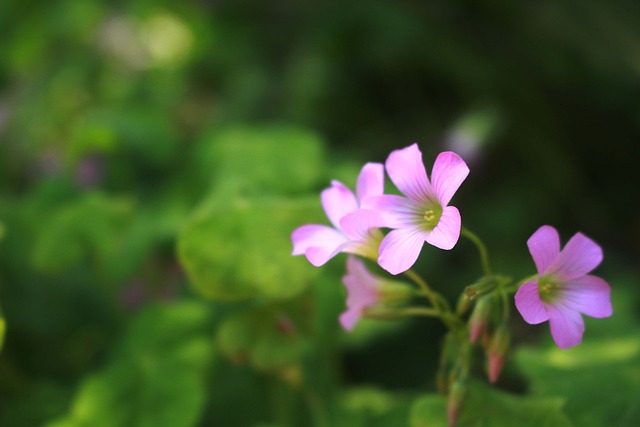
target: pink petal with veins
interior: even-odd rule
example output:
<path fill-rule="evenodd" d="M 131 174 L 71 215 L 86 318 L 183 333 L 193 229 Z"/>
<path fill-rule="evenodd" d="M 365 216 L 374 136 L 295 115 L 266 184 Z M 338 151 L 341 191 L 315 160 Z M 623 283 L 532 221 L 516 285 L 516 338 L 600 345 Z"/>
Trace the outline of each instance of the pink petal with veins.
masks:
<path fill-rule="evenodd" d="M 367 163 L 362 169 L 357 179 L 356 192 L 358 201 L 361 202 L 368 197 L 382 195 L 384 191 L 384 165 L 377 163 Z"/>
<path fill-rule="evenodd" d="M 442 206 L 447 206 L 453 196 L 469 173 L 469 168 L 461 157 L 452 152 L 443 152 L 438 155 L 434 164 L 431 177 L 431 184 L 436 197 Z"/>
<path fill-rule="evenodd" d="M 409 269 L 414 264 L 418 257 L 425 240 L 425 233 L 418 230 L 407 228 L 393 230 L 386 235 L 382 241 L 379 248 L 379 253 L 378 264 L 390 273 L 396 275 Z"/>
<path fill-rule="evenodd" d="M 539 228 L 527 241 L 528 248 L 536 266 L 539 275 L 544 274 L 555 261 L 560 253 L 560 239 L 558 233 L 555 228 L 546 225 Z"/>
<path fill-rule="evenodd" d="M 611 316 L 613 312 L 610 295 L 611 289 L 607 282 L 599 277 L 587 275 L 562 284 L 562 304 L 565 306 L 582 313 L 595 318 L 602 318 Z"/>
<path fill-rule="evenodd" d="M 539 295 L 538 284 L 537 282 L 528 282 L 520 286 L 515 296 L 515 305 L 525 321 L 530 324 L 538 324 L 548 320 L 549 317 L 545 307 Z"/>
<path fill-rule="evenodd" d="M 565 246 L 556 260 L 550 268 L 549 273 L 557 274 L 564 280 L 569 280 L 580 277 L 590 272 L 600 264 L 603 258 L 602 249 L 592 240 L 581 233 L 576 233 Z"/>
<path fill-rule="evenodd" d="M 422 159 L 422 155 L 416 143 L 406 148 L 393 151 L 389 156 L 385 164 L 387 172 L 391 180 L 402 193 L 411 199 L 418 201 L 428 199 L 431 194 L 431 188 Z"/>
<path fill-rule="evenodd" d="M 425 240 L 430 244 L 444 250 L 449 250 L 453 248 L 459 239 L 461 228 L 461 218 L 458 209 L 452 206 L 446 206 L 443 210 L 440 220 L 434 229 L 428 234 L 426 236 Z"/>
<path fill-rule="evenodd" d="M 581 343 L 584 330 L 584 322 L 579 312 L 560 306 L 552 306 L 548 305 L 547 310 L 549 317 L 550 328 L 552 337 L 554 341 L 560 348 L 564 349 L 572 347 Z"/>
<path fill-rule="evenodd" d="M 338 230 L 339 228 L 339 222 L 343 216 L 358 209 L 358 205 L 355 197 L 352 191 L 344 185 L 338 181 L 332 181 L 332 186 L 322 191 L 321 196 L 321 200 L 324 211 L 331 222 Z"/>

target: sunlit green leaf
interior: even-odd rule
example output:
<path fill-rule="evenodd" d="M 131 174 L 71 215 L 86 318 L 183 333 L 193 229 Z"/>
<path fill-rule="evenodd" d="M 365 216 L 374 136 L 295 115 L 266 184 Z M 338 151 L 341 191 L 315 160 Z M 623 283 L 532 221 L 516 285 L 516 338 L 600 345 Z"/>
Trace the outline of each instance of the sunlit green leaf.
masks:
<path fill-rule="evenodd" d="M 217 333 L 216 341 L 222 352 L 233 361 L 247 361 L 255 368 L 261 371 L 275 371 L 294 367 L 301 359 L 307 347 L 307 339 L 302 333 L 300 325 L 286 313 L 275 309 L 265 308 L 258 310 L 246 311 L 227 318 L 220 326 Z"/>
<path fill-rule="evenodd" d="M 513 395 L 487 386 L 479 383 L 469 384 L 459 418 L 456 427 L 509 427 L 513 426 L 532 427 L 568 427 L 572 425 L 562 411 L 563 399 L 555 398 L 543 398 Z M 415 402 L 411 411 L 410 422 L 410 427 L 447 427 L 447 405 L 445 397 L 433 394 L 421 397 Z"/>
<path fill-rule="evenodd" d="M 0 351 L 1 353 L 4 343 L 5 336 L 6 330 L 6 322 L 0 311 Z"/>
<path fill-rule="evenodd" d="M 81 426 L 104 426 L 125 425 L 134 427 L 173 426 L 192 426 L 196 423 L 204 401 L 204 391 L 201 380 L 194 371 L 186 370 L 180 365 L 163 361 L 138 364 L 122 361 L 111 366 L 104 371 L 85 380 L 73 405 L 70 425 Z"/>
<path fill-rule="evenodd" d="M 549 349 L 522 348 L 517 353 L 515 359 L 521 370 L 530 379 L 532 392 L 542 396 L 552 394 L 566 396 L 566 412 L 577 425 L 587 427 L 609 425 L 631 427 L 635 425 L 640 414 L 640 335 L 594 339 L 583 342 L 580 346 L 567 350 L 563 350 L 553 347 Z M 606 404 L 603 404 L 603 396 L 606 396 Z"/>
<path fill-rule="evenodd" d="M 337 404 L 331 415 L 331 425 L 338 427 L 390 427 L 407 425 L 407 421 L 409 409 L 407 399 L 400 396 L 396 393 L 373 387 L 358 387 L 345 390 L 339 397 Z"/>
<path fill-rule="evenodd" d="M 318 272 L 302 257 L 292 257 L 290 235 L 295 228 L 320 216 L 320 211 L 318 199 L 301 199 L 269 198 L 264 197 L 246 198 L 237 196 L 214 198 L 185 225 L 179 237 L 178 248 L 179 256 L 196 290 L 205 297 L 218 300 L 238 300 L 250 298 L 258 295 L 278 299 L 291 298 L 306 289 Z"/>
<path fill-rule="evenodd" d="M 69 417 L 52 422 L 51 426 L 108 426 L 123 425 L 135 427 L 165 426 L 169 427 L 192 426 L 197 423 L 205 400 L 204 374 L 212 361 L 212 345 L 209 335 L 209 313 L 206 306 L 195 302 L 184 302 L 180 304 L 148 307 L 135 319 L 107 367 L 83 381 L 74 400 Z"/>
<path fill-rule="evenodd" d="M 213 133 L 203 144 L 203 155 L 201 161 L 205 170 L 211 170 L 218 185 L 233 185 L 250 194 L 276 193 L 295 193 L 311 189 L 319 183 L 319 179 L 323 176 L 325 153 L 323 144 L 318 135 L 302 128 L 281 126 L 257 127 L 243 127 L 239 126 Z"/>
<path fill-rule="evenodd" d="M 82 262 L 93 262 L 103 266 L 119 254 L 124 243 L 126 225 L 132 210 L 132 203 L 125 199 L 112 199 L 97 193 L 92 193 L 67 205 L 52 213 L 50 218 L 43 224 L 44 228 L 37 240 L 33 255 L 33 262 L 36 268 L 48 272 L 57 273 L 62 272 Z"/>

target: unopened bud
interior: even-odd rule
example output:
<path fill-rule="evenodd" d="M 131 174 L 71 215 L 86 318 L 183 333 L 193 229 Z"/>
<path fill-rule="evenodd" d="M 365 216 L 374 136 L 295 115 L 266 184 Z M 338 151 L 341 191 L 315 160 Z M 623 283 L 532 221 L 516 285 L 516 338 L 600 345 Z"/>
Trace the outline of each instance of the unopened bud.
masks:
<path fill-rule="evenodd" d="M 492 292 L 496 288 L 497 284 L 496 278 L 492 276 L 484 278 L 472 285 L 468 286 L 464 289 L 464 296 L 470 300 L 473 300 L 479 298 Z"/>
<path fill-rule="evenodd" d="M 414 298 L 415 294 L 415 289 L 403 282 L 388 280 L 384 280 L 380 282 L 380 286 L 378 292 L 379 302 L 386 303 L 392 303 L 408 301 Z"/>
<path fill-rule="evenodd" d="M 479 299 L 476 304 L 469 320 L 470 338 L 470 343 L 476 343 L 478 339 L 487 329 L 489 318 L 493 304 L 493 297 L 490 295 L 486 295 Z"/>
<path fill-rule="evenodd" d="M 510 335 L 507 326 L 502 323 L 496 330 L 487 348 L 488 366 L 488 375 L 490 383 L 495 383 L 499 376 L 508 352 L 510 343 Z"/>
<path fill-rule="evenodd" d="M 455 381 L 451 387 L 449 393 L 447 408 L 448 422 L 448 427 L 454 427 L 456 424 L 461 411 L 464 399 L 466 388 L 463 382 L 459 381 Z"/>

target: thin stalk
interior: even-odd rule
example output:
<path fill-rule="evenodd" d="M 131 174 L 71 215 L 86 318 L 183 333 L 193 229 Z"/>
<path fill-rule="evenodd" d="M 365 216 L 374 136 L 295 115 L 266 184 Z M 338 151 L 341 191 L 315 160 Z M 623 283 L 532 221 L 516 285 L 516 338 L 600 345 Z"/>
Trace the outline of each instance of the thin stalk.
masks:
<path fill-rule="evenodd" d="M 507 293 L 515 293 L 520 286 L 526 283 L 531 281 L 535 281 L 538 277 L 538 276 L 539 275 L 535 274 L 522 279 L 521 280 L 514 283 L 510 286 L 507 286 L 503 288 Z"/>
<path fill-rule="evenodd" d="M 404 307 L 406 308 L 390 309 L 364 309 L 363 314 L 367 317 L 382 320 L 391 320 L 414 315 L 441 318 L 441 312 L 433 308 L 421 307 Z"/>
<path fill-rule="evenodd" d="M 441 313 L 445 311 L 450 311 L 449 303 L 446 299 L 436 292 L 432 290 L 425 280 L 412 270 L 408 270 L 403 273 L 420 287 L 425 296 L 427 297 L 435 309 Z"/>
<path fill-rule="evenodd" d="M 469 230 L 463 227 L 461 230 L 461 234 L 465 237 L 469 239 L 477 248 L 479 252 L 481 260 L 482 268 L 485 276 L 489 276 L 492 274 L 489 259 L 488 253 L 486 247 L 479 237 L 475 234 Z"/>

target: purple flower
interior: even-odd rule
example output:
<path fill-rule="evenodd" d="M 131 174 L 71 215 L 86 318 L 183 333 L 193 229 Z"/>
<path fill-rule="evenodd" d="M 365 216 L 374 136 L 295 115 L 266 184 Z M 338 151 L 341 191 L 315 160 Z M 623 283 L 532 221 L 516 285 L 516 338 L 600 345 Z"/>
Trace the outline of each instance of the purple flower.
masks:
<path fill-rule="evenodd" d="M 538 280 L 525 283 L 520 287 L 515 296 L 515 304 L 525 321 L 531 324 L 537 324 L 549 320 L 551 334 L 556 344 L 562 349 L 578 345 L 582 340 L 584 325 L 581 313 L 596 318 L 604 318 L 612 315 L 609 284 L 601 278 L 587 274 L 599 265 L 603 258 L 602 250 L 595 242 L 580 233 L 575 234 L 561 251 L 558 232 L 552 226 L 542 226 L 530 237 L 527 243 L 538 272 Z"/>
<path fill-rule="evenodd" d="M 315 224 L 304 225 L 293 231 L 292 236 L 293 250 L 292 255 L 305 255 L 311 264 L 315 266 L 321 266 L 340 252 L 345 252 L 359 255 L 376 260 L 378 254 L 377 249 L 383 234 L 377 229 L 383 225 L 381 216 L 375 211 L 360 209 L 360 205 L 365 198 L 383 194 L 384 180 L 384 169 L 382 164 L 374 163 L 368 163 L 362 169 L 357 180 L 356 197 L 351 190 L 338 181 L 333 181 L 332 186 L 324 190 L 321 194 L 321 200 L 323 208 L 333 227 Z"/>
<path fill-rule="evenodd" d="M 377 304 L 380 299 L 380 293 L 383 287 L 384 279 L 374 275 L 368 271 L 364 263 L 356 257 L 349 256 L 347 260 L 347 274 L 343 278 L 343 282 L 347 291 L 347 310 L 340 315 L 340 322 L 345 330 L 351 331 L 362 316 L 364 309 Z"/>
<path fill-rule="evenodd" d="M 442 249 L 448 250 L 453 248 L 459 239 L 461 227 L 461 218 L 458 209 L 447 205 L 469 172 L 466 163 L 454 152 L 444 152 L 438 155 L 433 168 L 430 182 L 422 160 L 422 155 L 416 143 L 406 148 L 392 152 L 386 162 L 387 173 L 396 186 L 406 197 L 394 195 L 385 195 L 369 198 L 365 207 L 379 211 L 385 222 L 385 226 L 394 229 L 385 236 L 380 245 L 378 263 L 392 274 L 399 274 L 409 269 L 415 262 L 425 242 Z"/>

